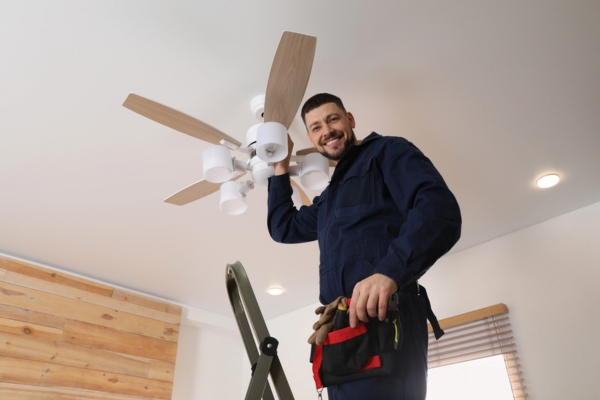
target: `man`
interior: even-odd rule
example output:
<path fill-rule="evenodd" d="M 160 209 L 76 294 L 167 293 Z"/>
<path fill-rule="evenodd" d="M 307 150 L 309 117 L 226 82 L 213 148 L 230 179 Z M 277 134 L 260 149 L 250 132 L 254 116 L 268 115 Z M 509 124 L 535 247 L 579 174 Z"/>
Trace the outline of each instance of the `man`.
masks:
<path fill-rule="evenodd" d="M 425 399 L 426 389 L 427 355 L 427 321 L 428 302 L 423 294 L 419 295 L 417 281 L 431 266 L 457 242 L 460 236 L 461 218 L 458 203 L 433 165 L 412 143 L 400 137 L 383 137 L 374 132 L 359 143 L 354 134 L 355 120 L 352 114 L 346 111 L 340 99 L 330 94 L 323 93 L 314 96 L 305 103 L 301 112 L 311 143 L 318 152 L 337 163 L 328 187 L 307 207 L 295 208 L 291 199 L 292 190 L 289 175 L 289 163 L 294 144 L 288 136 L 289 156 L 275 165 L 275 175 L 269 179 L 268 227 L 273 240 L 284 243 L 297 243 L 318 240 L 320 249 L 320 302 L 327 305 L 339 296 L 352 297 L 349 313 L 350 326 L 355 327 L 359 321 L 367 322 L 371 318 L 385 319 L 388 297 L 398 291 L 404 337 L 392 375 L 382 378 L 370 378 L 328 387 L 329 400 Z"/>

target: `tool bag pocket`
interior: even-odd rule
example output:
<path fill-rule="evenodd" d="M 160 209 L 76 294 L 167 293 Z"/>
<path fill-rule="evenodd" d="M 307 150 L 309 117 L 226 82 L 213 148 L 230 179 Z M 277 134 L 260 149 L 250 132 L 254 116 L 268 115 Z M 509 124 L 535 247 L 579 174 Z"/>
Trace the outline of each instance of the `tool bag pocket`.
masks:
<path fill-rule="evenodd" d="M 354 328 L 348 327 L 330 332 L 322 345 L 312 345 L 311 356 L 313 375 L 317 389 L 356 380 L 386 375 L 392 372 L 394 360 L 394 352 L 398 349 L 401 342 L 401 327 L 398 317 L 392 319 L 386 317 L 386 321 L 372 320 L 366 324 L 361 322 Z"/>
<path fill-rule="evenodd" d="M 321 366 L 322 371 L 332 374 L 345 375 L 350 374 L 359 370 L 366 364 L 370 354 L 369 347 L 369 337 L 367 333 L 366 325 L 362 324 L 357 328 L 352 328 L 348 327 L 335 331 L 329 333 L 325 344 L 322 349 L 323 359 Z"/>

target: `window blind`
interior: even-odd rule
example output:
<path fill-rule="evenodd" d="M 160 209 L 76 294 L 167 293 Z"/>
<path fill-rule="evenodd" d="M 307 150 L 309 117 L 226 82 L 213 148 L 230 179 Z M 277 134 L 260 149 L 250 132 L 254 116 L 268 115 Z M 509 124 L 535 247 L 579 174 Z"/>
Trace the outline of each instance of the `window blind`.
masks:
<path fill-rule="evenodd" d="M 512 330 L 509 319 L 507 306 L 503 304 L 498 304 L 493 306 L 438 321 L 445 332 L 444 336 L 436 341 L 430 325 L 429 332 L 428 367 L 433 368 L 498 355 L 503 355 L 512 389 L 514 400 L 523 399 L 527 397 Z"/>

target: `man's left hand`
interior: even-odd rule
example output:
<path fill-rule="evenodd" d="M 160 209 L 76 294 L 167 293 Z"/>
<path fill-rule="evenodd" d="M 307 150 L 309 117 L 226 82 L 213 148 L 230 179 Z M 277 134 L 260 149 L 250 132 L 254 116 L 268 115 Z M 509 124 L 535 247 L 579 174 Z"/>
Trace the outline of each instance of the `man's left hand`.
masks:
<path fill-rule="evenodd" d="M 377 317 L 382 321 L 385 319 L 389 297 L 398 290 L 398 286 L 394 280 L 383 274 L 376 273 L 361 281 L 356 284 L 353 291 L 349 312 L 349 322 L 351 327 L 355 328 L 359 321 L 368 322 L 369 317 Z"/>

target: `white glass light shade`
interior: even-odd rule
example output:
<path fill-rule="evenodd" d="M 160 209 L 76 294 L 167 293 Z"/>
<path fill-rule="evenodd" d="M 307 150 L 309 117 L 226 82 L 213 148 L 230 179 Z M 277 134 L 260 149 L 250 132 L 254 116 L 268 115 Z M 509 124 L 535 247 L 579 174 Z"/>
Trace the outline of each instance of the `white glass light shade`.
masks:
<path fill-rule="evenodd" d="M 263 160 L 269 162 L 277 162 L 282 160 L 288 155 L 287 138 L 287 128 L 283 125 L 277 122 L 266 122 L 258 127 L 256 150 L 256 155 Z"/>
<path fill-rule="evenodd" d="M 246 211 L 247 207 L 245 195 L 249 190 L 253 188 L 253 184 L 252 181 L 241 182 L 229 181 L 222 184 L 220 188 L 220 210 L 229 215 L 239 215 Z"/>
<path fill-rule="evenodd" d="M 302 185 L 311 190 L 322 190 L 328 185 L 329 179 L 329 162 L 325 157 L 318 153 L 312 153 L 305 155 L 301 163 L 300 170 L 300 174 L 299 174 Z"/>
<path fill-rule="evenodd" d="M 234 173 L 234 166 L 229 148 L 219 145 L 208 146 L 202 153 L 203 169 L 204 179 L 213 183 L 221 183 L 227 181 L 233 177 Z"/>
<path fill-rule="evenodd" d="M 263 124 L 255 124 L 248 129 L 246 133 L 246 143 L 247 147 L 252 147 L 250 148 L 256 149 L 256 144 L 258 136 L 258 131 L 259 127 Z"/>
<path fill-rule="evenodd" d="M 250 164 L 250 168 L 252 171 L 252 175 L 253 181 L 257 184 L 264 186 L 268 184 L 268 178 L 274 175 L 274 167 L 267 162 L 262 160 L 257 156 L 256 156 L 251 159 Z"/>

